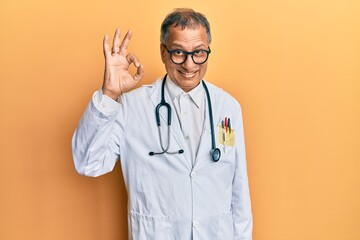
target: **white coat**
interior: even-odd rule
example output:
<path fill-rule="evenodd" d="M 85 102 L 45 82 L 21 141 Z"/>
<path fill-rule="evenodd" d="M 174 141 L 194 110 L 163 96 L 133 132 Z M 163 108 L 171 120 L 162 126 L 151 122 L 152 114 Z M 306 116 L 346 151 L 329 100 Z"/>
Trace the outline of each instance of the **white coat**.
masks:
<path fill-rule="evenodd" d="M 150 156 L 149 151 L 161 151 L 159 136 L 155 118 L 155 107 L 160 101 L 162 80 L 158 79 L 154 84 L 142 87 L 122 95 L 121 104 L 116 103 L 104 98 L 100 105 L 94 97 L 88 106 L 74 134 L 72 143 L 74 164 L 78 173 L 89 176 L 98 176 L 111 171 L 117 160 L 120 160 L 129 201 L 128 207 L 129 239 L 138 240 L 252 240 L 252 218 L 246 165 L 242 118 L 240 106 L 235 99 L 222 90 L 207 82 L 212 104 L 216 144 L 222 151 L 221 159 L 217 162 L 212 161 L 210 154 L 211 146 L 211 134 L 207 104 L 203 131 L 197 156 L 193 167 L 191 158 L 186 149 L 185 141 L 176 114 L 172 113 L 172 120 L 169 151 L 181 149 L 186 151 L 182 154 L 166 154 Z M 219 133 L 221 122 L 225 117 L 230 118 L 235 140 L 234 146 L 227 146 L 224 153 Z M 166 137 L 163 144 L 167 144 L 167 116 L 165 111 L 161 111 L 162 134 Z M 117 104 L 119 109 L 112 113 L 103 113 L 102 108 L 105 104 Z M 168 94 L 164 93 L 166 101 L 174 108 Z"/>

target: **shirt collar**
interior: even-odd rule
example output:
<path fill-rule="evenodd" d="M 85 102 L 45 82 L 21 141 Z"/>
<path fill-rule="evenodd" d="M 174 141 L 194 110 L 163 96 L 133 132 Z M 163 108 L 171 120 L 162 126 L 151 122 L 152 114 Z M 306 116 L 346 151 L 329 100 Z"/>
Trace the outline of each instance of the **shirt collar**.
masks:
<path fill-rule="evenodd" d="M 203 103 L 204 97 L 204 90 L 201 83 L 198 84 L 195 88 L 190 91 L 186 93 L 178 86 L 173 82 L 169 76 L 167 76 L 165 86 L 166 84 L 166 89 L 170 95 L 171 101 L 174 101 L 176 97 L 180 96 L 178 95 L 188 94 L 197 107 L 200 108 L 202 101 Z"/>

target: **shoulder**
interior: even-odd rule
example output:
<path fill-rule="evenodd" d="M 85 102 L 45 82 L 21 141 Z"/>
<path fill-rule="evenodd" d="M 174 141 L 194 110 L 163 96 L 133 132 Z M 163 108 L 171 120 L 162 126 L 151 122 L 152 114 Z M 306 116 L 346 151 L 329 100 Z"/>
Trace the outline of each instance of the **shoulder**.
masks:
<path fill-rule="evenodd" d="M 221 88 L 205 80 L 204 80 L 209 90 L 210 95 L 213 102 L 227 107 L 241 108 L 241 107 L 238 101 L 230 94 Z"/>

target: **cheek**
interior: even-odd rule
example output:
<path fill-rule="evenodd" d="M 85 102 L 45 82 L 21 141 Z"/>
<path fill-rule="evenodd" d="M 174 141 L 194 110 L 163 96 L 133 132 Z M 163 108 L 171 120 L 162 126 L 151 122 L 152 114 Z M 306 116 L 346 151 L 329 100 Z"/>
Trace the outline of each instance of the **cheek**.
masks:
<path fill-rule="evenodd" d="M 205 75 L 205 74 L 207 70 L 207 64 L 205 65 L 203 65 L 200 70 L 201 74 L 204 75 Z"/>
<path fill-rule="evenodd" d="M 165 65 L 168 72 L 177 72 L 177 70 L 178 66 L 172 63 L 171 60 L 165 60 Z"/>

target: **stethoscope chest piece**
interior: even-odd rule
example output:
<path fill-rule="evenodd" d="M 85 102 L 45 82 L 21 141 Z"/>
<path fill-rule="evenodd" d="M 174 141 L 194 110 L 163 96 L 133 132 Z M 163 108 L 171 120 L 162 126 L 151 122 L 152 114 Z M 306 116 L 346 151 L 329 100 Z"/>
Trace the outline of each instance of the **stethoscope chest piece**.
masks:
<path fill-rule="evenodd" d="M 214 162 L 218 162 L 220 160 L 221 156 L 221 152 L 219 148 L 216 148 L 211 150 L 211 155 L 212 159 Z"/>

